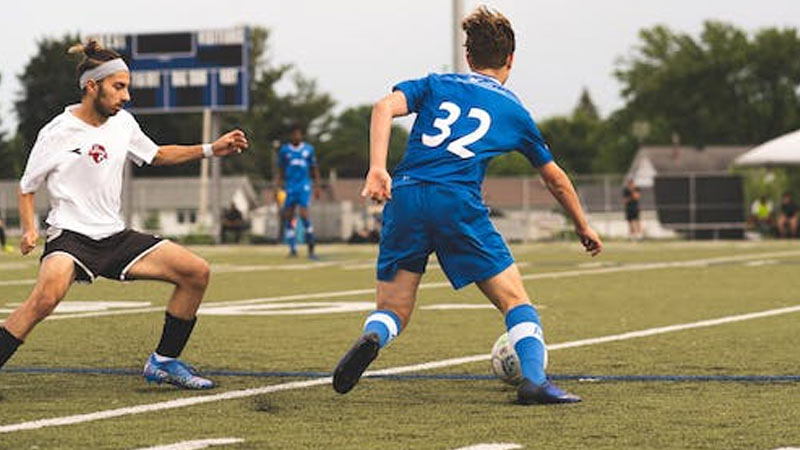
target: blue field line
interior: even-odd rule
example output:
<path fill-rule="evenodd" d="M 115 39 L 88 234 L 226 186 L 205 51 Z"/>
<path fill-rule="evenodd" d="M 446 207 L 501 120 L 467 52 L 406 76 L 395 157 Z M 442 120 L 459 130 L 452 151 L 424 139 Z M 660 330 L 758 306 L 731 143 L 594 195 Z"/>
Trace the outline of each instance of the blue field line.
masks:
<path fill-rule="evenodd" d="M 586 374 L 550 374 L 549 379 L 556 381 L 604 382 L 732 382 L 755 383 L 795 382 L 800 382 L 800 375 L 608 375 Z M 141 375 L 141 370 L 120 368 L 63 368 L 41 367 L 5 367 L 0 372 L 28 374 L 73 374 L 96 375 L 119 375 L 124 376 Z M 286 378 L 321 378 L 331 376 L 329 372 L 299 371 L 242 371 L 220 370 L 204 370 L 203 374 L 208 376 L 225 377 Z M 456 373 L 452 374 L 444 373 L 440 374 L 407 374 L 385 375 L 370 375 L 366 377 L 398 380 L 493 380 L 498 379 L 493 375 L 487 375 Z"/>

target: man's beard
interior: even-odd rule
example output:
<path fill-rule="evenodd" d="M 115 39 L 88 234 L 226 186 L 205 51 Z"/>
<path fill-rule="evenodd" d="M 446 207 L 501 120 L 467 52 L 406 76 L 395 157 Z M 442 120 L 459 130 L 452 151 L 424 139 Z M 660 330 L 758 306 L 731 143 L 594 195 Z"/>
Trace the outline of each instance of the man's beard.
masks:
<path fill-rule="evenodd" d="M 106 119 L 116 114 L 114 110 L 105 106 L 101 101 L 104 96 L 104 89 L 100 83 L 99 86 L 98 96 L 94 99 L 94 108 L 97 113 L 102 117 Z"/>

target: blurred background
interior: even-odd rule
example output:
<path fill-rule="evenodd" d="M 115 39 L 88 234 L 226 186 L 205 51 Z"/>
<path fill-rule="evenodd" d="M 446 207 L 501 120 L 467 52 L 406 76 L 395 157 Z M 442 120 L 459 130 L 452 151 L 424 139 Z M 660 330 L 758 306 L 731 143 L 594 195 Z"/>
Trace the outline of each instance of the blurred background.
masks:
<path fill-rule="evenodd" d="M 124 212 L 132 227 L 193 243 L 219 243 L 225 218 L 235 208 L 240 213 L 241 243 L 278 243 L 282 227 L 275 192 L 276 152 L 294 122 L 306 126 L 306 139 L 315 146 L 323 180 L 322 197 L 310 206 L 318 241 L 374 242 L 380 227 L 380 208 L 359 198 L 361 179 L 368 168 L 368 129 L 371 103 L 389 92 L 394 83 L 430 72 L 464 71 L 459 20 L 481 2 L 498 9 L 511 19 L 518 39 L 510 86 L 534 115 L 557 160 L 573 178 L 595 228 L 608 239 L 765 239 L 797 235 L 786 227 L 786 192 L 800 199 L 800 115 L 800 3 L 791 0 L 630 2 L 522 1 L 413 0 L 394 2 L 296 0 L 292 1 L 154 2 L 86 8 L 63 2 L 24 2 L 5 9 L 0 21 L 0 214 L 10 235 L 19 233 L 15 189 L 39 129 L 67 105 L 79 101 L 74 60 L 66 54 L 67 47 L 92 35 L 127 49 L 126 58 L 141 59 L 140 74 L 133 76 L 133 109 L 144 131 L 158 143 L 196 143 L 235 126 L 248 132 L 251 151 L 236 157 L 165 168 L 130 168 L 124 196 Z M 511 241 L 568 239 L 571 227 L 526 160 L 515 152 L 493 160 L 484 185 L 484 198 L 501 233 Z M 239 51 L 240 58 L 220 57 L 218 65 L 179 67 L 157 54 L 182 38 Z M 626 216 L 625 184 L 629 178 L 637 186 L 642 232 L 632 232 Z M 390 167 L 401 160 L 412 117 L 395 121 L 390 146 Z M 46 191 L 37 195 L 38 218 L 47 216 Z M 200 82 L 192 81 L 190 70 L 204 70 Z M 142 38 L 153 46 L 148 60 Z"/>

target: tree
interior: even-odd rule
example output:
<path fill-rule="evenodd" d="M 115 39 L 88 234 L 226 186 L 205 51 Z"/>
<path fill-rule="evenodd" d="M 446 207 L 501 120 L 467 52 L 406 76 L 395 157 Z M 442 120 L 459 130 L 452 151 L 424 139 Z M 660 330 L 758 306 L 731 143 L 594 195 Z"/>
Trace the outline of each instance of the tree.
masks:
<path fill-rule="evenodd" d="M 662 25 L 640 31 L 641 43 L 631 58 L 622 59 L 614 75 L 623 83 L 622 93 L 626 101 L 625 111 L 632 116 L 648 122 L 652 131 L 646 141 L 662 144 L 670 143 L 672 132 L 677 132 L 683 142 L 701 147 L 708 144 L 755 144 L 796 128 L 800 114 L 798 91 L 800 84 L 800 39 L 795 29 L 767 29 L 760 31 L 752 38 L 732 25 L 710 21 L 704 24 L 704 28 L 698 39 L 686 34 L 675 32 Z"/>
<path fill-rule="evenodd" d="M 15 103 L 15 108 L 19 122 L 17 130 L 26 153 L 33 145 L 39 130 L 55 116 L 61 112 L 66 105 L 79 102 L 81 96 L 76 77 L 76 60 L 66 53 L 67 49 L 81 39 L 75 35 L 67 34 L 59 39 L 44 38 L 37 43 L 38 50 L 18 78 L 22 87 L 21 96 Z"/>
<path fill-rule="evenodd" d="M 222 130 L 235 127 L 243 128 L 249 134 L 252 145 L 250 151 L 237 158 L 226 158 L 223 163 L 223 173 L 244 173 L 260 179 L 271 176 L 272 144 L 274 140 L 283 139 L 290 123 L 295 122 L 310 126 L 309 140 L 316 144 L 329 130 L 333 100 L 328 94 L 320 93 L 315 82 L 294 71 L 291 65 L 272 66 L 269 61 L 268 30 L 256 26 L 252 30 L 250 91 L 251 105 L 247 112 L 220 114 Z M 22 85 L 22 93 L 15 106 L 19 122 L 17 132 L 20 143 L 11 146 L 10 157 L 13 161 L 25 160 L 39 130 L 68 104 L 79 102 L 81 94 L 76 81 L 76 58 L 65 53 L 69 47 L 80 40 L 80 36 L 68 34 L 59 39 L 44 38 L 37 45 L 37 52 L 28 63 L 19 78 Z M 196 143 L 201 139 L 202 114 L 160 114 L 136 116 L 142 128 L 156 143 Z M 164 175 L 196 175 L 199 171 L 199 162 L 191 164 L 163 167 L 144 167 L 134 169 L 137 175 L 157 176 Z M 283 82 L 290 75 L 288 93 L 278 93 L 276 85 Z M 14 177 L 21 170 L 17 161 Z"/>
<path fill-rule="evenodd" d="M 541 122 L 540 127 L 543 135 L 550 146 L 558 163 L 567 171 L 582 174 L 591 173 L 593 162 L 597 154 L 598 146 L 598 134 L 602 124 L 589 92 L 584 89 L 575 108 L 570 116 L 552 118 Z"/>
<path fill-rule="evenodd" d="M 591 173 L 623 173 L 627 171 L 640 146 L 640 141 L 635 135 L 636 124 L 628 111 L 623 109 L 613 113 L 607 118 L 600 122 L 599 126 L 595 133 L 594 142 L 596 152 L 591 164 Z"/>
<path fill-rule="evenodd" d="M 7 146 L 5 142 L 5 133 L 0 129 L 0 179 L 5 178 L 11 178 L 15 176 L 12 170 L 12 165 L 10 162 L 11 156 L 8 152 Z M 2 119 L 0 116 L 0 127 L 2 126 Z"/>
<path fill-rule="evenodd" d="M 605 137 L 604 130 L 604 123 L 601 119 L 587 89 L 584 89 L 570 116 L 559 116 L 543 120 L 538 124 L 543 136 L 550 147 L 557 163 L 569 172 L 584 174 L 590 173 L 594 170 L 601 139 Z M 535 171 L 523 156 L 517 152 L 513 152 L 494 159 L 487 170 L 490 175 L 530 175 Z"/>
<path fill-rule="evenodd" d="M 526 176 L 536 174 L 535 170 L 531 164 L 521 153 L 515 151 L 502 155 L 498 156 L 492 159 L 487 169 L 487 174 L 494 176 Z"/>
<path fill-rule="evenodd" d="M 600 119 L 600 116 L 595 105 L 587 88 L 584 88 L 577 104 L 573 112 L 573 117 L 584 117 L 589 120 L 595 121 Z"/>
<path fill-rule="evenodd" d="M 0 130 L 0 179 L 19 178 L 21 175 L 25 161 L 23 152 L 16 150 L 22 147 L 20 140 L 16 137 L 9 140 L 6 136 L 6 133 Z M 2 126 L 2 118 L 0 118 L 0 126 Z"/>
<path fill-rule="evenodd" d="M 322 166 L 328 168 L 335 168 L 339 175 L 345 177 L 364 177 L 369 167 L 369 133 L 372 105 L 362 105 L 346 109 L 337 116 L 333 123 L 330 138 L 321 145 L 318 157 Z M 402 126 L 393 125 L 391 129 L 387 166 L 391 171 L 402 158 L 409 133 Z"/>
<path fill-rule="evenodd" d="M 221 130 L 239 128 L 245 131 L 251 144 L 250 150 L 239 156 L 222 160 L 222 169 L 224 174 L 246 174 L 254 180 L 269 179 L 273 176 L 274 144 L 285 139 L 292 124 L 299 124 L 307 128 L 307 140 L 316 146 L 329 131 L 334 100 L 326 93 L 319 92 L 316 82 L 295 71 L 291 64 L 272 65 L 269 59 L 269 30 L 256 26 L 251 29 L 250 108 L 245 112 L 220 114 Z M 201 114 L 172 114 L 153 116 L 138 116 L 142 127 L 156 142 L 168 142 L 189 143 L 198 141 L 202 129 Z M 199 171 L 199 162 L 188 165 L 138 169 L 137 173 L 151 175 L 196 175 Z M 279 83 L 284 83 L 289 76 L 289 91 L 281 94 L 276 88 Z"/>

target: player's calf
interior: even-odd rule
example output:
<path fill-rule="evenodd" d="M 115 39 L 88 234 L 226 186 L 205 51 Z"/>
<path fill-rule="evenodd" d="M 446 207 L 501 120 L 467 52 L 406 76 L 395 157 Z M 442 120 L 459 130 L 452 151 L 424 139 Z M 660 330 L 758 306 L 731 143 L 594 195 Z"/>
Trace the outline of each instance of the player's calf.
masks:
<path fill-rule="evenodd" d="M 286 241 L 289 247 L 290 251 L 289 256 L 292 257 L 297 256 L 296 244 L 297 240 L 295 228 L 291 221 L 287 221 L 287 224 L 285 228 L 284 235 Z"/>
<path fill-rule="evenodd" d="M 523 380 L 517 391 L 517 402 L 524 405 L 533 404 L 573 403 L 582 401 L 579 397 L 565 392 L 549 382 L 545 372 L 546 350 L 545 344 L 538 314 L 533 305 L 525 303 L 511 308 L 506 314 L 505 319 L 510 342 L 518 356 Z"/>
<path fill-rule="evenodd" d="M 545 344 L 538 314 L 533 305 L 526 303 L 514 307 L 506 313 L 505 320 L 510 342 L 519 357 L 522 376 L 537 385 L 543 385 L 547 380 L 544 367 L 545 355 Z"/>
<path fill-rule="evenodd" d="M 314 229 L 312 224 L 310 220 L 306 217 L 300 217 L 305 231 L 305 237 L 308 248 L 308 257 L 311 259 L 317 259 L 314 251 L 315 247 L 315 240 Z"/>
<path fill-rule="evenodd" d="M 66 291 L 51 285 L 44 288 L 37 286 L 28 298 L 15 310 L 7 317 L 4 323 L 4 327 L 11 333 L 23 341 L 36 325 L 51 314 L 65 295 Z"/>
<path fill-rule="evenodd" d="M 63 296 L 59 295 L 51 290 L 46 289 L 42 290 L 36 289 L 26 302 L 22 305 L 21 309 L 27 309 L 33 320 L 37 323 L 43 320 L 52 313 L 60 302 Z"/>

